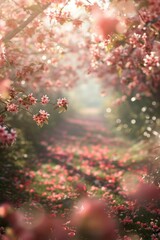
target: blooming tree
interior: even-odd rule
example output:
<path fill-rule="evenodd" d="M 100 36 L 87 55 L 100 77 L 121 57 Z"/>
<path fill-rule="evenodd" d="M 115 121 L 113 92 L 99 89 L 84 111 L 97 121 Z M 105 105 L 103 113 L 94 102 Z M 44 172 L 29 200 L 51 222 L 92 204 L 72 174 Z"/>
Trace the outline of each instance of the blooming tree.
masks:
<path fill-rule="evenodd" d="M 100 35 L 93 38 L 90 48 L 92 55 L 90 71 L 95 71 L 99 79 L 102 79 L 103 91 L 105 94 L 105 90 L 109 85 L 113 86 L 121 93 L 121 97 L 113 101 L 113 106 L 122 104 L 128 101 L 131 108 L 130 110 L 136 110 L 133 115 L 139 116 L 144 119 L 142 125 L 144 129 L 142 133 L 144 136 L 148 138 L 152 135 L 158 136 L 158 132 L 154 129 L 157 123 L 159 117 L 157 109 L 159 108 L 160 72 L 160 63 L 159 58 L 160 52 L 159 17 L 160 9 L 159 2 L 150 0 L 146 1 L 112 1 L 107 11 L 103 11 L 100 9 L 96 9 L 97 17 L 97 24 Z M 123 124 L 122 119 L 116 118 L 116 124 L 122 128 L 128 128 L 128 124 Z M 136 122 L 140 122 L 142 120 L 135 117 L 129 121 L 132 128 Z"/>

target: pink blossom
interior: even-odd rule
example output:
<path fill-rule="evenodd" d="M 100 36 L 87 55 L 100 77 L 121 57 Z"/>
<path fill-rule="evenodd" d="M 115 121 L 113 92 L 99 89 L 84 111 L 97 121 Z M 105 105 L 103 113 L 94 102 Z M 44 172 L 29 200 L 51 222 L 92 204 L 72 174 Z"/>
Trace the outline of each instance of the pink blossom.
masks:
<path fill-rule="evenodd" d="M 41 102 L 43 105 L 48 104 L 49 100 L 48 96 L 47 95 L 43 95 L 41 99 Z"/>
<path fill-rule="evenodd" d="M 0 126 L 0 143 L 3 145 L 11 145 L 15 142 L 16 138 L 16 131 L 12 129 L 10 131 L 4 126 Z"/>
<path fill-rule="evenodd" d="M 0 86 L 1 86 L 0 89 L 0 95 L 3 97 L 7 97 L 9 92 L 10 83 L 11 83 L 10 79 L 3 79 L 2 81 L 1 79 Z"/>
<path fill-rule="evenodd" d="M 19 97 L 18 99 L 18 103 L 24 106 L 25 106 L 28 110 L 29 106 L 35 105 L 37 103 L 37 99 L 33 96 L 33 93 L 29 94 L 28 96 L 21 98 L 23 97 Z"/>
<path fill-rule="evenodd" d="M 13 112 L 17 113 L 18 111 L 18 106 L 16 104 L 12 103 L 7 103 L 7 106 L 6 107 L 8 112 Z"/>
<path fill-rule="evenodd" d="M 38 114 L 34 115 L 33 116 L 33 120 L 36 121 L 37 125 L 39 126 L 43 126 L 44 123 L 48 124 L 46 123 L 48 123 L 48 119 L 50 115 L 49 113 L 48 113 L 44 110 L 40 110 Z"/>
<path fill-rule="evenodd" d="M 18 98 L 18 102 L 19 104 L 23 104 L 23 100 L 20 96 L 20 98 Z"/>
<path fill-rule="evenodd" d="M 33 105 L 37 103 L 37 99 L 33 96 L 33 93 L 32 93 L 28 95 L 28 98 L 29 104 Z"/>
<path fill-rule="evenodd" d="M 148 70 L 152 70 L 152 67 L 156 66 L 159 67 L 160 65 L 159 61 L 159 57 L 155 55 L 155 52 L 151 52 L 150 54 L 147 54 L 143 60 L 144 62 L 144 66 L 148 68 L 150 69 Z"/>
<path fill-rule="evenodd" d="M 60 109 L 61 107 L 67 110 L 68 104 L 68 102 L 66 98 L 61 98 L 60 100 L 60 97 L 57 101 L 57 105 Z"/>

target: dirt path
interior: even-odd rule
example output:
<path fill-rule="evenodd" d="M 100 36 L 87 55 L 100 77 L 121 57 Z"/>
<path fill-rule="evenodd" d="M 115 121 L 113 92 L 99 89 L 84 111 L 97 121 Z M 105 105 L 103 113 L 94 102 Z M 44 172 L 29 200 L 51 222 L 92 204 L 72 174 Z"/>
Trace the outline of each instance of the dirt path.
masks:
<path fill-rule="evenodd" d="M 119 149 L 124 151 L 129 147 L 129 143 L 126 143 L 124 140 L 116 138 L 112 135 L 110 130 L 106 128 L 104 121 L 95 115 L 89 116 L 85 115 L 85 116 L 70 118 L 58 124 L 56 129 L 52 132 L 46 132 L 41 143 L 42 149 L 40 150 L 39 157 L 41 164 L 38 174 L 42 176 L 40 182 L 43 181 L 43 172 L 51 173 L 53 177 L 56 177 L 53 182 L 60 186 L 65 184 L 64 190 L 66 190 L 66 195 L 70 196 L 70 192 L 74 193 L 73 183 L 77 182 L 82 182 L 87 185 L 90 192 L 94 187 L 97 192 L 103 188 L 103 191 L 110 190 L 117 194 L 121 176 L 131 169 L 131 164 L 126 165 L 126 162 L 130 156 L 125 156 L 121 159 L 115 151 Z M 49 185 L 52 181 L 49 175 L 44 175 L 44 178 L 49 178 Z M 72 190 L 67 189 L 67 185 L 72 186 Z"/>
<path fill-rule="evenodd" d="M 159 210 L 154 206 L 138 208 L 136 202 L 132 200 L 130 193 L 136 189 L 136 185 L 141 178 L 146 173 L 147 159 L 141 160 L 141 155 L 144 159 L 144 153 L 142 149 L 137 149 L 137 160 L 130 150 L 131 146 L 131 142 L 127 142 L 123 139 L 113 136 L 111 130 L 106 128 L 106 122 L 94 115 L 83 115 L 70 118 L 65 118 L 65 121 L 59 122 L 53 130 L 44 132 L 36 159 L 32 160 L 33 166 L 29 163 L 27 167 L 16 170 L 18 174 L 14 179 L 14 183 L 16 187 L 15 196 L 17 195 L 20 206 L 27 202 L 29 207 L 32 203 L 45 209 L 55 216 L 59 216 L 68 222 L 74 205 L 84 196 L 94 197 L 105 200 L 107 205 L 111 206 L 111 210 L 125 230 L 125 231 L 136 230 L 138 235 L 145 237 L 141 239 L 150 239 L 151 234 L 157 234 L 156 229 L 147 230 L 150 225 L 150 219 L 158 219 Z M 140 226 L 137 222 L 141 222 Z"/>

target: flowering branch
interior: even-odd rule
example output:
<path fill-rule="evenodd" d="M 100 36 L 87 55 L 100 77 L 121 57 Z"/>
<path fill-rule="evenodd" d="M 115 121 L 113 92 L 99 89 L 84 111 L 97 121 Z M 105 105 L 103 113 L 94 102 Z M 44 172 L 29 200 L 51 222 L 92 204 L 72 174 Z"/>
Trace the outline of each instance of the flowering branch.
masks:
<path fill-rule="evenodd" d="M 2 37 L 2 41 L 5 43 L 7 43 L 20 32 L 29 24 L 40 14 L 47 8 L 48 8 L 51 3 L 47 3 L 47 4 L 41 7 L 38 4 L 37 6 L 37 10 L 32 13 L 27 20 L 26 20 L 20 24 L 20 26 L 15 29 L 11 32 L 7 34 L 3 39 Z"/>

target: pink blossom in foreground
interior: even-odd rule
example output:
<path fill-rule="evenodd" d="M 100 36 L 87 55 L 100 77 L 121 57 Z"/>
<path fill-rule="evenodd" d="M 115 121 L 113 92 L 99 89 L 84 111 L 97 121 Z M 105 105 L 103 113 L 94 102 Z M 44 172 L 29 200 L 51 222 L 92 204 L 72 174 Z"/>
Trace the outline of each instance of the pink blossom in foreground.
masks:
<path fill-rule="evenodd" d="M 8 112 L 12 112 L 17 113 L 18 111 L 18 106 L 16 104 L 12 103 L 7 103 L 7 106 L 6 107 Z"/>
<path fill-rule="evenodd" d="M 28 95 L 28 100 L 31 105 L 33 105 L 37 103 L 37 99 L 34 97 L 32 93 Z"/>
<path fill-rule="evenodd" d="M 36 121 L 37 125 L 39 126 L 43 126 L 44 123 L 48 124 L 46 123 L 48 123 L 48 119 L 50 115 L 49 113 L 48 113 L 44 110 L 40 110 L 38 114 L 34 115 L 33 116 L 33 120 Z"/>
<path fill-rule="evenodd" d="M 49 103 L 49 99 L 47 95 L 43 95 L 41 99 L 41 103 L 44 105 Z"/>
<path fill-rule="evenodd" d="M 68 240 L 67 232 L 63 226 L 63 222 L 58 219 L 56 219 L 51 216 L 46 214 L 42 214 L 39 219 L 36 219 L 36 217 L 30 218 L 30 222 L 32 219 L 34 223 L 35 220 L 35 224 L 31 224 L 30 226 L 25 222 L 26 217 L 23 213 L 19 211 L 15 211 L 13 207 L 8 204 L 4 204 L 0 206 L 0 217 L 4 219 L 9 226 L 11 226 L 10 231 L 6 231 L 2 236 L 0 233 L 0 239 L 11 240 L 15 239 L 32 240 L 44 240 L 51 239 L 64 240 Z"/>
<path fill-rule="evenodd" d="M 133 194 L 133 197 L 137 199 L 138 201 L 143 202 L 159 201 L 160 199 L 160 188 L 157 186 L 153 184 L 143 183 L 143 182 L 139 184 L 136 190 L 135 194 Z"/>
<path fill-rule="evenodd" d="M 116 29 L 119 22 L 117 18 L 112 18 L 106 17 L 101 15 L 98 19 L 97 21 L 97 25 L 99 29 L 99 30 L 102 35 L 104 39 L 108 37 L 109 34 L 114 34 L 112 33 L 116 32 Z"/>
<path fill-rule="evenodd" d="M 66 98 L 61 98 L 60 100 L 60 97 L 57 101 L 57 105 L 60 109 L 61 107 L 64 108 L 66 110 L 67 110 L 68 104 L 68 102 Z"/>
<path fill-rule="evenodd" d="M 26 110 L 27 109 L 31 106 L 36 104 L 37 103 L 37 99 L 33 96 L 33 93 L 29 94 L 27 95 L 29 96 L 22 97 L 24 98 L 20 97 L 18 99 L 18 103 L 24 106 L 25 106 Z"/>
<path fill-rule="evenodd" d="M 76 227 L 79 233 L 83 236 L 89 236 L 89 239 L 94 239 L 107 240 L 105 239 L 115 240 L 116 238 L 116 234 L 115 229 L 116 231 L 116 225 L 114 221 L 111 217 L 109 217 L 107 212 L 106 211 L 104 202 L 96 199 L 91 199 L 87 198 L 82 200 L 81 200 L 77 206 L 76 205 L 75 210 L 72 216 L 72 222 Z"/>
<path fill-rule="evenodd" d="M 11 83 L 10 79 L 4 79 L 0 81 L 0 96 L 2 96 L 4 98 L 8 96 L 10 84 Z"/>

